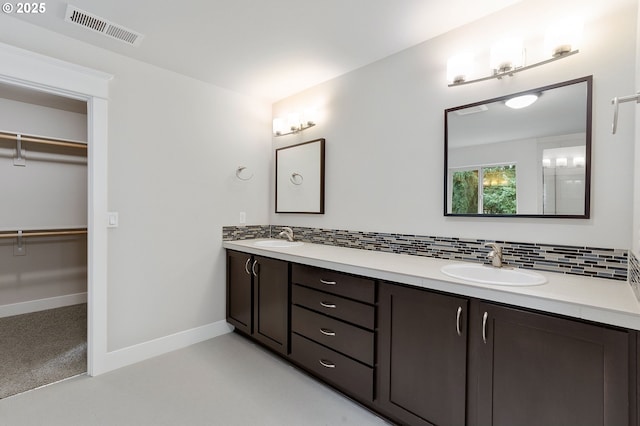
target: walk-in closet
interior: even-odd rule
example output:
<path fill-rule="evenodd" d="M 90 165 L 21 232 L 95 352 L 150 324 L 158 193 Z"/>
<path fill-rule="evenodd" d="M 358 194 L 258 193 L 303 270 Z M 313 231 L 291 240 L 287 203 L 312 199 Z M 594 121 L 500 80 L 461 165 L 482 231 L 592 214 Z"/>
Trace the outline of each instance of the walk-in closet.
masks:
<path fill-rule="evenodd" d="M 0 84 L 0 399 L 86 372 L 87 368 L 87 109 L 85 102 L 8 84 Z"/>

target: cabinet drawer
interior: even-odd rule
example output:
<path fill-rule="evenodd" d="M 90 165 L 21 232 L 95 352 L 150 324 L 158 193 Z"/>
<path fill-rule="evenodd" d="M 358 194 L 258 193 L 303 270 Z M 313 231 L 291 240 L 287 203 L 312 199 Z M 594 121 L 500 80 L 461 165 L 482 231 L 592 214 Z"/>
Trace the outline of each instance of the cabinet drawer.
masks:
<path fill-rule="evenodd" d="M 346 297 L 368 303 L 375 304 L 375 281 L 373 280 L 349 275 L 333 271 L 300 264 L 292 264 L 292 283 L 299 284 Z"/>
<path fill-rule="evenodd" d="M 351 395 L 369 401 L 373 400 L 373 368 L 368 367 L 296 334 L 292 334 L 291 340 L 292 344 L 291 358 L 303 367 Z"/>
<path fill-rule="evenodd" d="M 318 291 L 305 287 L 294 285 L 292 289 L 292 302 L 296 304 L 329 316 L 333 317 L 373 330 L 375 327 L 375 307 L 338 296 Z"/>
<path fill-rule="evenodd" d="M 292 331 L 308 338 L 328 347 L 369 365 L 373 367 L 374 349 L 374 333 L 343 322 L 308 310 L 297 306 L 292 306 L 292 320 L 291 327 Z"/>

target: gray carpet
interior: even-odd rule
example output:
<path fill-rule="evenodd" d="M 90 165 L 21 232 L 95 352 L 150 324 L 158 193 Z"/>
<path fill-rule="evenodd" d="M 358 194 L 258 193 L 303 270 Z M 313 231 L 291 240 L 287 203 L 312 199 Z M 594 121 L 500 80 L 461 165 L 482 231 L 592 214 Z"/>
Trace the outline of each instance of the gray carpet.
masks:
<path fill-rule="evenodd" d="M 0 399 L 86 372 L 87 326 L 87 304 L 81 304 L 15 316 L 0 318 Z"/>

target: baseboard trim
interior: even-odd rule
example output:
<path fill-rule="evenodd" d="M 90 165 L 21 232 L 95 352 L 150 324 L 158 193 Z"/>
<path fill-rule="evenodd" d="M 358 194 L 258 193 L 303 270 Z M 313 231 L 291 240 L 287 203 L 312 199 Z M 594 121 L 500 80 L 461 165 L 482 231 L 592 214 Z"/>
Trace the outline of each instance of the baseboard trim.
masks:
<path fill-rule="evenodd" d="M 106 353 L 104 367 L 99 373 L 100 374 L 110 371 L 179 349 L 231 332 L 234 328 L 224 320 L 202 326 L 139 344 Z"/>
<path fill-rule="evenodd" d="M 87 303 L 87 292 L 47 298 L 5 305 L 0 306 L 0 318 L 29 313 L 50 309 L 58 308 L 83 303 Z"/>

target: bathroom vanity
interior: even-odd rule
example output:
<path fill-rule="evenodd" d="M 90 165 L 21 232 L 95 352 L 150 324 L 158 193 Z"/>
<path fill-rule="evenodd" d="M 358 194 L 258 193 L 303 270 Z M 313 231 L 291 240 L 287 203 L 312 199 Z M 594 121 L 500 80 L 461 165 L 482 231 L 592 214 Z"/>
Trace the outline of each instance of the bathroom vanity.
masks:
<path fill-rule="evenodd" d="M 288 248 L 256 246 L 254 240 L 223 242 L 227 252 L 228 321 L 242 334 L 265 345 L 305 371 L 393 422 L 412 425 L 570 425 L 638 425 L 640 307 L 627 283 L 544 272 L 547 284 L 530 287 L 511 287 L 474 284 L 446 276 L 439 269 L 451 261 L 311 244 Z"/>

